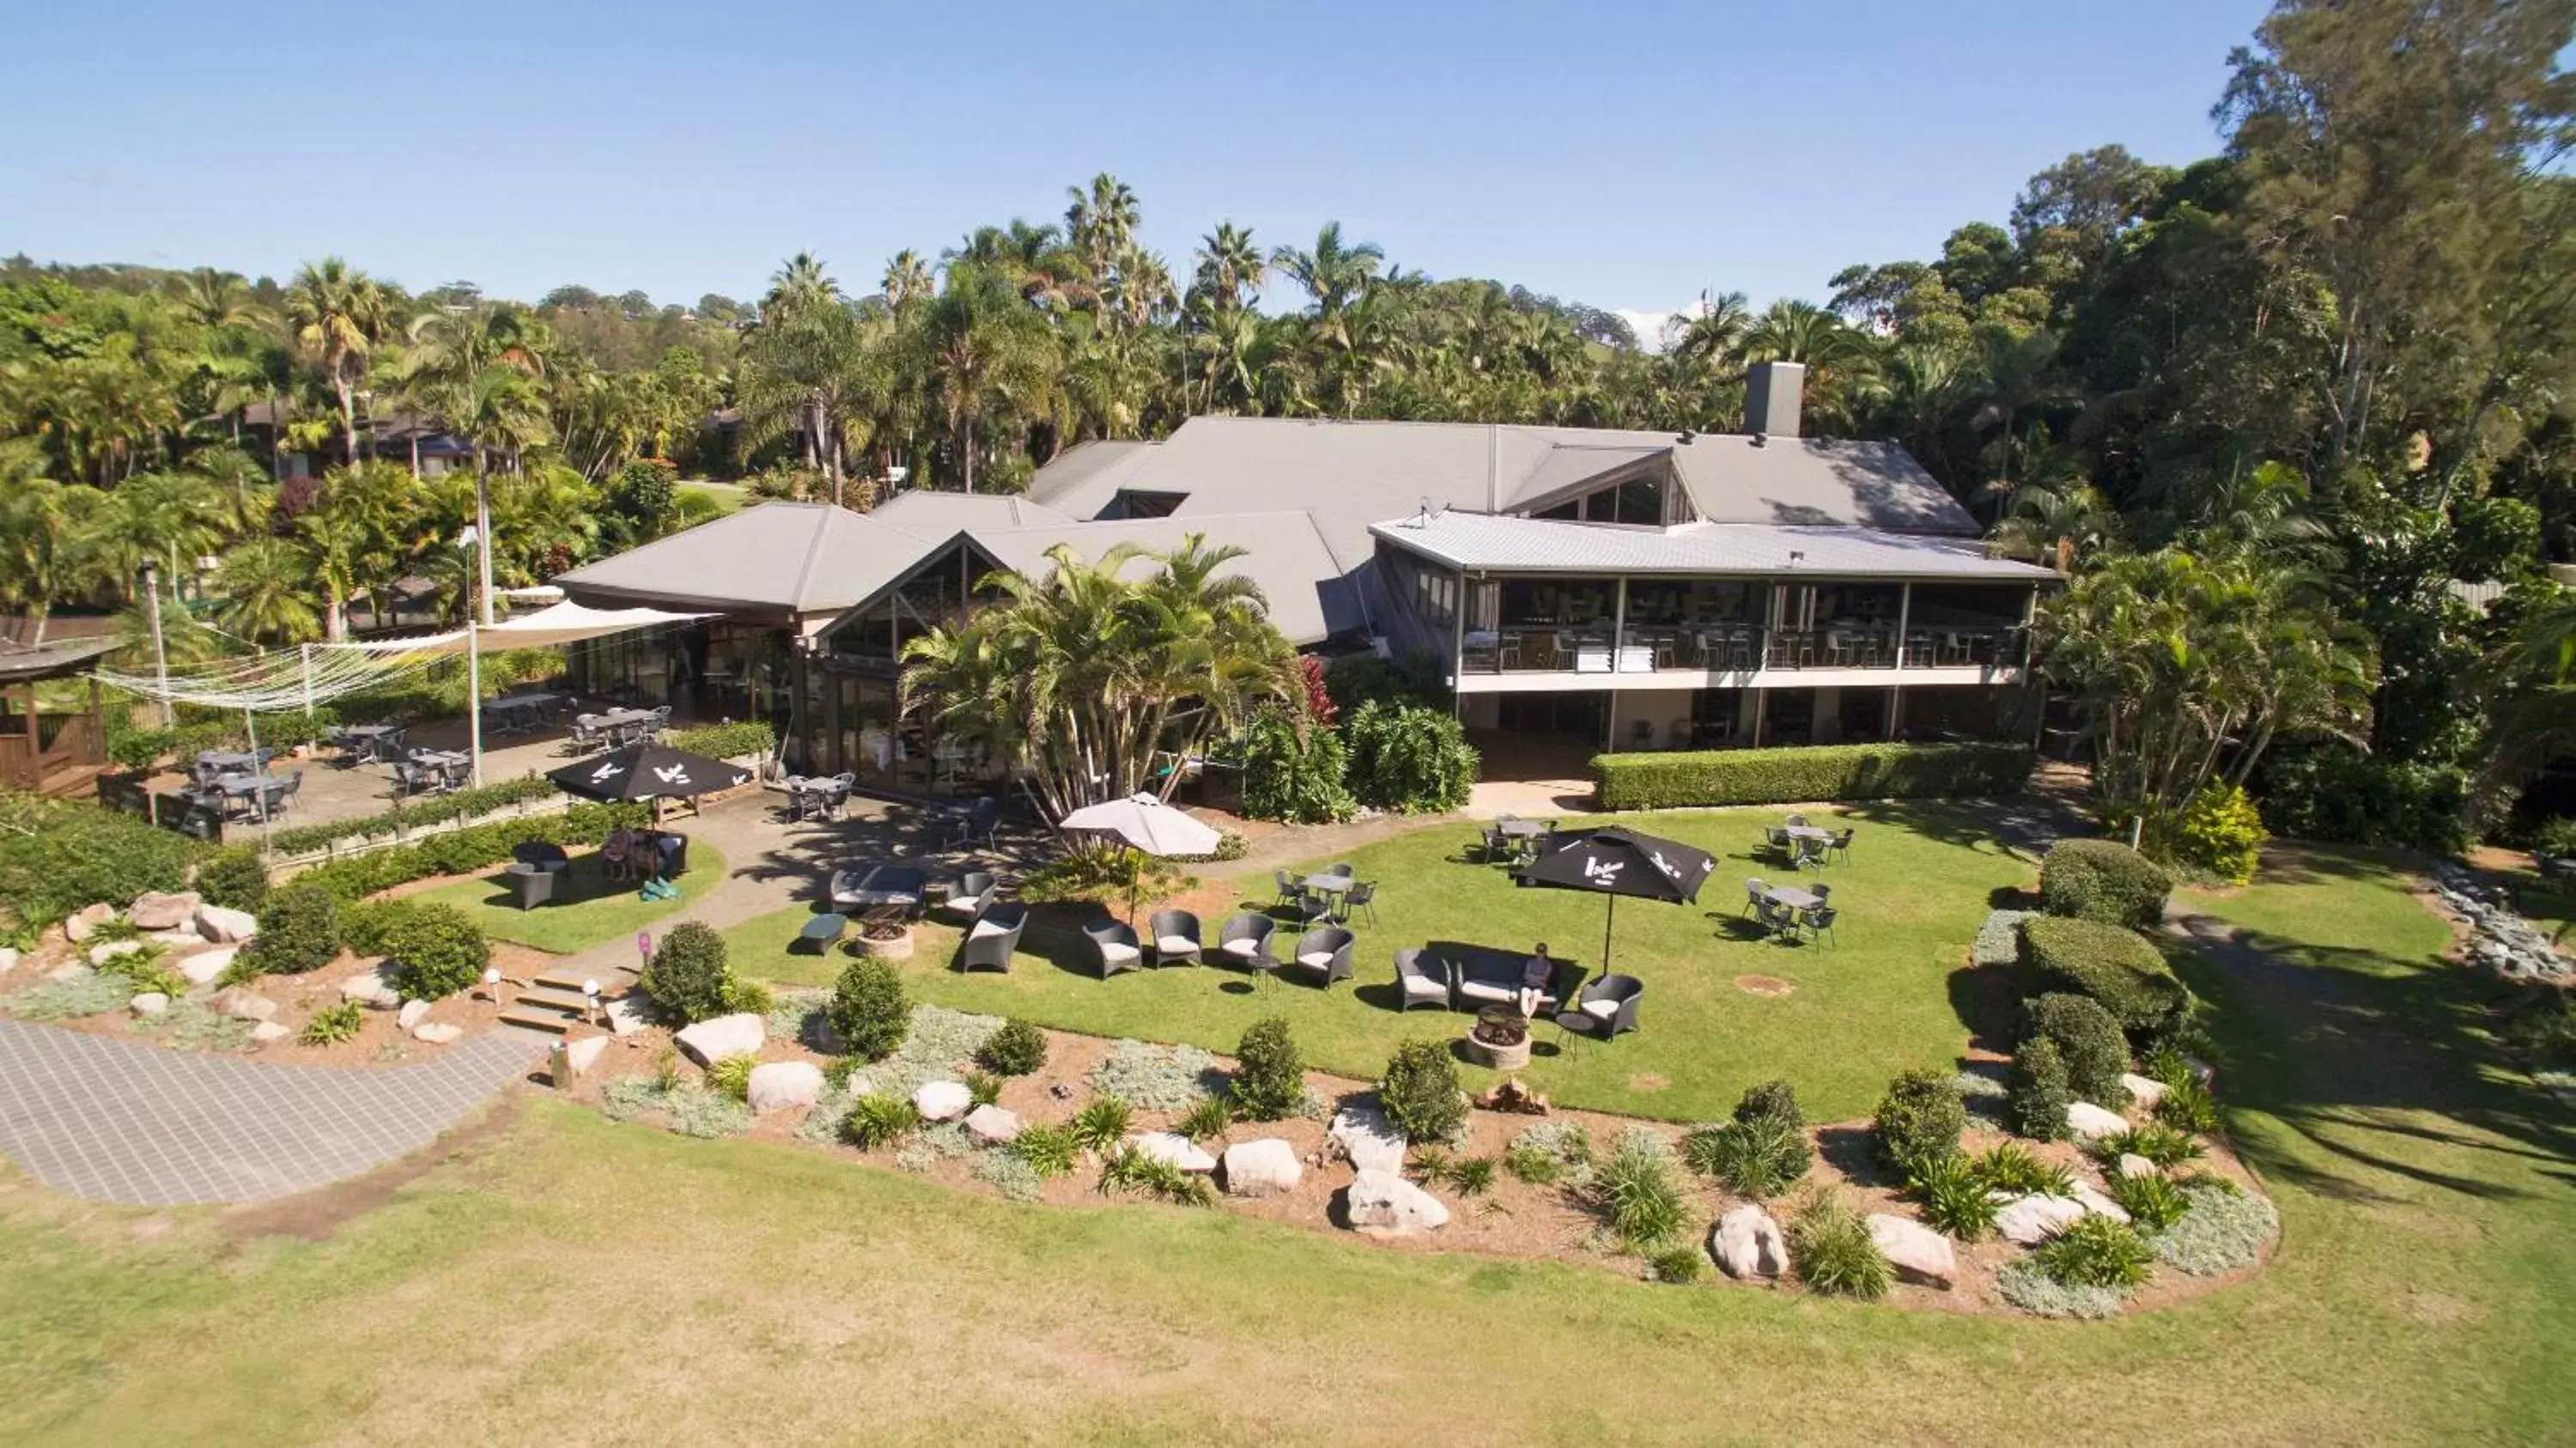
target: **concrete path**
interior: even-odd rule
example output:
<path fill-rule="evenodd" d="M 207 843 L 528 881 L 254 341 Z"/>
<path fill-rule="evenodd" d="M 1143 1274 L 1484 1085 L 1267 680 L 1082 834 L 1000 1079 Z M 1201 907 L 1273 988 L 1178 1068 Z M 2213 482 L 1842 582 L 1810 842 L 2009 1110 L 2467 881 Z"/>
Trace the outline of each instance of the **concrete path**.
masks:
<path fill-rule="evenodd" d="M 384 1068 L 293 1066 L 218 1057 L 0 1018 L 0 1149 L 47 1187 L 94 1200 L 152 1206 L 249 1202 L 292 1195 L 350 1177 L 419 1150 L 544 1056 L 545 1040 L 508 1028 L 458 1045 L 428 1063 Z"/>

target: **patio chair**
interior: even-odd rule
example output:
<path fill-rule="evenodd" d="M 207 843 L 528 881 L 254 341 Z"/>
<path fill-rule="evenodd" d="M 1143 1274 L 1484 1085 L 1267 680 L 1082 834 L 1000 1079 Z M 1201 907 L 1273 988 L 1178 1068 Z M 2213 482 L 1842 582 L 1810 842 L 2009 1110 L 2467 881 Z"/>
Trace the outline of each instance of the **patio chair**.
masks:
<path fill-rule="evenodd" d="M 1347 879 L 1355 876 L 1355 867 L 1348 861 L 1334 863 L 1321 872 L 1326 875 Z"/>
<path fill-rule="evenodd" d="M 1818 938 L 1832 938 L 1838 913 L 1833 907 L 1820 904 L 1802 913 L 1801 922 L 1811 935 Z M 1838 949 L 1838 939 L 1835 943 Z"/>
<path fill-rule="evenodd" d="M 660 734 L 669 729 L 672 715 L 672 706 L 665 704 L 654 709 L 644 731 L 644 738 L 658 738 Z"/>
<path fill-rule="evenodd" d="M 1559 1013 L 1555 1019 L 1561 1031 L 1603 1042 L 1639 1029 L 1638 1014 L 1644 984 L 1633 977 L 1615 974 L 1604 976 L 1580 992 L 1573 1009 Z"/>
<path fill-rule="evenodd" d="M 1486 827 L 1480 834 L 1480 859 L 1488 863 L 1496 862 L 1505 858 L 1510 847 L 1498 824 Z"/>
<path fill-rule="evenodd" d="M 1401 1011 L 1409 1011 L 1418 1005 L 1429 1005 L 1448 1010 L 1452 1003 L 1452 989 L 1445 963 L 1424 962 L 1422 948 L 1401 948 L 1394 953 L 1394 963 L 1401 999 Z"/>
<path fill-rule="evenodd" d="M 263 817 L 272 817 L 287 810 L 300 791 L 304 771 L 298 768 L 283 782 L 265 785 L 260 795 L 260 811 Z"/>
<path fill-rule="evenodd" d="M 1802 869 L 1812 865 L 1820 869 L 1824 867 L 1827 842 L 1816 838 L 1802 836 L 1794 838 L 1791 863 L 1794 869 Z"/>
<path fill-rule="evenodd" d="M 413 761 L 398 759 L 392 762 L 397 795 L 402 797 L 437 792 L 443 788 L 444 780 L 442 776 Z"/>
<path fill-rule="evenodd" d="M 791 822 L 801 822 L 805 820 L 812 801 L 812 781 L 800 774 L 790 774 L 785 778 L 784 787 L 787 795 Z"/>
<path fill-rule="evenodd" d="M 1850 846 L 1856 834 L 1856 827 L 1846 827 L 1834 833 L 1828 844 L 1828 850 L 1833 854 L 1840 855 L 1847 864 Z"/>
<path fill-rule="evenodd" d="M 1149 935 L 1157 967 L 1182 962 L 1198 964 L 1203 962 L 1203 932 L 1201 922 L 1194 913 L 1175 909 L 1155 911 L 1149 918 Z"/>
<path fill-rule="evenodd" d="M 994 903 L 980 915 L 968 930 L 960 952 L 959 970 L 993 969 L 1007 972 L 1027 922 L 1027 906 L 1015 900 Z"/>
<path fill-rule="evenodd" d="M 1803 814 L 1792 813 L 1785 818 L 1784 823 L 1787 828 L 1805 828 L 1809 822 Z"/>
<path fill-rule="evenodd" d="M 1328 990 L 1334 981 L 1351 978 L 1353 971 L 1351 957 L 1355 937 L 1347 930 L 1335 926 L 1308 931 L 1298 940 L 1292 963 L 1298 968 L 1321 975 L 1320 987 Z"/>
<path fill-rule="evenodd" d="M 1375 882 L 1359 882 L 1343 894 L 1334 915 L 1335 922 L 1346 925 L 1350 922 L 1355 911 L 1366 910 L 1372 925 L 1377 923 L 1374 907 Z"/>
<path fill-rule="evenodd" d="M 604 729 L 602 720 L 595 714 L 583 713 L 576 716 L 568 738 L 569 752 L 578 755 L 599 747 L 603 741 Z"/>
<path fill-rule="evenodd" d="M 1285 869 L 1274 869 L 1275 906 L 1295 906 L 1302 900 L 1305 892 L 1298 880 Z"/>
<path fill-rule="evenodd" d="M 1335 893 L 1324 891 L 1302 891 L 1297 904 L 1300 924 L 1310 927 L 1332 918 L 1336 908 Z"/>
<path fill-rule="evenodd" d="M 1761 879 L 1748 877 L 1745 881 L 1747 900 L 1744 914 L 1757 916 L 1766 903 L 1767 883 Z"/>
<path fill-rule="evenodd" d="M 1093 946 L 1102 978 L 1107 979 L 1120 972 L 1143 968 L 1142 952 L 1136 932 L 1122 921 L 1110 920 L 1083 927 L 1082 933 Z"/>
<path fill-rule="evenodd" d="M 1765 898 L 1759 904 L 1758 921 L 1766 935 L 1775 939 L 1783 935 L 1795 941 L 1799 930 L 1799 917 L 1796 909 L 1784 903 Z"/>
<path fill-rule="evenodd" d="M 946 900 L 939 908 L 942 913 L 971 920 L 981 915 L 994 892 L 995 878 L 989 871 L 967 871 L 959 876 Z"/>
<path fill-rule="evenodd" d="M 1278 923 L 1265 913 L 1246 911 L 1231 917 L 1221 929 L 1218 944 L 1219 951 L 1231 962 L 1247 969 L 1259 971 L 1273 969 L 1277 964 L 1273 951 L 1273 939 Z"/>

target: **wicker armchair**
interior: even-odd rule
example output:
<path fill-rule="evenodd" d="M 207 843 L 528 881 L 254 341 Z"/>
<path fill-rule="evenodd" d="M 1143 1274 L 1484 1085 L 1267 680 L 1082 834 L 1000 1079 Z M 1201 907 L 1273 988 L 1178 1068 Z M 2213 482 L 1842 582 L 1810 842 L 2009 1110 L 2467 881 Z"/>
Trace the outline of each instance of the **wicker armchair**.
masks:
<path fill-rule="evenodd" d="M 1262 970 L 1275 968 L 1277 963 L 1273 951 L 1273 939 L 1278 924 L 1267 914 L 1246 911 L 1231 917 L 1221 929 L 1218 945 L 1221 954 L 1230 962 L 1247 969 Z"/>
<path fill-rule="evenodd" d="M 1149 941 L 1157 966 L 1179 963 L 1203 964 L 1203 928 L 1197 916 L 1189 911 L 1167 909 L 1153 913 L 1149 920 Z"/>
<path fill-rule="evenodd" d="M 1334 981 L 1353 977 L 1352 952 L 1355 937 L 1350 931 L 1337 927 L 1326 927 L 1307 931 L 1298 941 L 1290 964 L 1301 970 L 1319 975 L 1321 988 L 1328 989 Z"/>
<path fill-rule="evenodd" d="M 1643 990 L 1642 982 L 1633 977 L 1613 974 L 1604 976 L 1581 992 L 1574 1009 L 1560 1013 L 1555 1020 L 1560 1028 L 1604 1042 L 1638 1029 L 1638 1012 Z"/>
<path fill-rule="evenodd" d="M 947 899 L 940 907 L 941 912 L 950 916 L 971 920 L 982 914 L 994 893 L 995 879 L 991 872 L 976 870 L 960 874 Z"/>
<path fill-rule="evenodd" d="M 1144 965 L 1142 949 L 1136 932 L 1122 921 L 1108 920 L 1083 927 L 1082 933 L 1092 945 L 1102 978 L 1107 979 L 1123 971 L 1143 969 Z"/>
<path fill-rule="evenodd" d="M 1027 922 L 1027 907 L 1019 901 L 997 902 L 983 912 L 968 931 L 960 955 L 959 970 L 993 969 L 1007 972 Z"/>
<path fill-rule="evenodd" d="M 1423 949 L 1417 947 L 1400 949 L 1393 955 L 1402 1011 L 1409 1011 L 1419 1004 L 1448 1010 L 1452 1003 L 1452 993 L 1447 966 L 1439 960 L 1425 961 Z"/>

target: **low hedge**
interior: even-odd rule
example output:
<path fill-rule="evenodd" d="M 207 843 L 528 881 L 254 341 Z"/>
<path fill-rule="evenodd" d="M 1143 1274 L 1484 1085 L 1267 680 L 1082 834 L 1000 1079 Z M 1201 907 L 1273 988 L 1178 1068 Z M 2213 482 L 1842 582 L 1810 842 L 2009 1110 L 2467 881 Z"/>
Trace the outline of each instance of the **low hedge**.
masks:
<path fill-rule="evenodd" d="M 1600 806 L 1612 810 L 1905 798 L 1981 797 L 2015 793 L 2024 786 L 2036 758 L 2029 747 L 2011 744 L 1860 744 L 1713 751 L 1603 754 L 1592 761 Z"/>
<path fill-rule="evenodd" d="M 2043 906 L 2049 915 L 2078 918 L 2138 929 L 2150 929 L 2159 926 L 2173 881 L 2168 871 L 2126 845 L 2105 839 L 2066 839 L 2053 844 L 2042 863 L 2040 886 Z"/>
<path fill-rule="evenodd" d="M 275 855 L 294 856 L 320 851 L 341 842 L 388 834 L 399 834 L 494 813 L 517 805 L 553 798 L 558 788 L 544 776 L 534 776 L 467 789 L 413 803 L 399 803 L 383 813 L 274 831 L 267 846 Z"/>
<path fill-rule="evenodd" d="M 2104 1007 L 2126 1032 L 2141 1037 L 2166 1033 L 2180 1025 L 2189 1013 L 2193 997 L 2154 945 L 2129 929 L 2085 919 L 2038 915 L 2023 922 L 2021 962 L 2027 974 L 2025 993 L 2033 996 L 2064 990 L 2093 999 Z"/>
<path fill-rule="evenodd" d="M 777 749 L 778 737 L 772 725 L 761 721 L 744 721 L 671 732 L 665 740 L 672 747 L 719 759 L 728 759 L 773 753 Z"/>
<path fill-rule="evenodd" d="M 296 883 L 317 885 L 344 901 L 354 901 L 411 881 L 441 875 L 469 873 L 511 859 L 517 845 L 538 840 L 567 846 L 599 844 L 617 825 L 640 826 L 648 819 L 645 805 L 583 803 L 557 814 L 501 821 L 428 837 L 418 844 L 347 856 L 314 867 L 295 876 Z"/>
<path fill-rule="evenodd" d="M 0 791 L 0 914 L 28 927 L 51 924 L 90 904 L 102 902 L 122 907 L 140 893 L 176 891 L 184 887 L 191 866 L 207 851 L 197 842 L 129 815 L 82 802 L 54 800 L 16 791 Z"/>

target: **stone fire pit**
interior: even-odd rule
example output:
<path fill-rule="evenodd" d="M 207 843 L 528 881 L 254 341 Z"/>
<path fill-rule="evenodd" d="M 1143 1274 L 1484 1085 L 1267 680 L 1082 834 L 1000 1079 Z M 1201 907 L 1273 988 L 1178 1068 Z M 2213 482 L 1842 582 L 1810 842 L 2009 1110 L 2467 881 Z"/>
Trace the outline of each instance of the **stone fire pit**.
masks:
<path fill-rule="evenodd" d="M 1481 1008 L 1463 1043 L 1465 1051 L 1471 1061 L 1499 1070 L 1525 1069 L 1531 1061 L 1530 1022 L 1511 1006 L 1496 1004 Z"/>
<path fill-rule="evenodd" d="M 850 948 L 858 955 L 887 960 L 903 960 L 911 958 L 914 952 L 914 935 L 911 925 L 901 921 L 874 921 L 862 924 L 852 939 Z"/>

